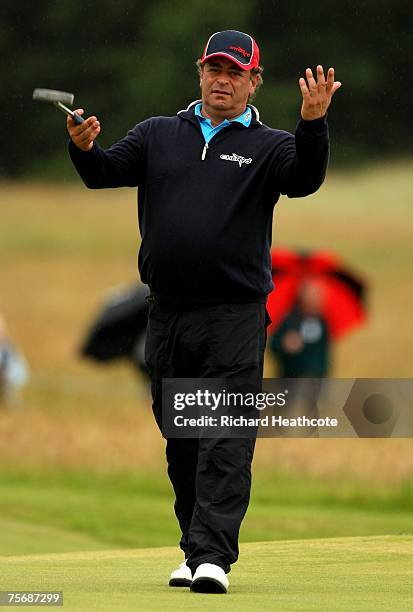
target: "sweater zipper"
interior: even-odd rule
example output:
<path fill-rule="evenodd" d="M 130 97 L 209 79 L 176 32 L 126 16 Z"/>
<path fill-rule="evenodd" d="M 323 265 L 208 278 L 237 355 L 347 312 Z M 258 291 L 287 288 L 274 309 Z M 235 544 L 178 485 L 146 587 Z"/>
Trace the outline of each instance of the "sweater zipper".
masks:
<path fill-rule="evenodd" d="M 209 145 L 206 141 L 205 143 L 202 152 L 201 156 L 201 160 L 204 161 L 206 157 L 208 149 L 209 149 Z M 222 131 L 226 130 L 231 126 L 226 126 L 224 129 L 214 135 L 211 140 L 216 138 L 216 136 L 220 134 Z"/>
<path fill-rule="evenodd" d="M 202 162 L 203 161 L 205 160 L 208 148 L 208 143 L 205 143 L 202 153 L 201 158 Z"/>

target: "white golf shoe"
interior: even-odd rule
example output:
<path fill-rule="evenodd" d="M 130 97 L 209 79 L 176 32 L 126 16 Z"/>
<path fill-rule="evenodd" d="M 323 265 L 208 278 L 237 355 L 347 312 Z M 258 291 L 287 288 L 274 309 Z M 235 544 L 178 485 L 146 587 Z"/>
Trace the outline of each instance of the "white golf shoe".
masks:
<path fill-rule="evenodd" d="M 185 560 L 177 569 L 172 572 L 170 578 L 169 582 L 169 586 L 176 587 L 189 587 L 192 582 L 192 573 L 190 569 L 186 564 Z"/>
<path fill-rule="evenodd" d="M 214 564 L 204 563 L 197 567 L 190 586 L 191 591 L 203 593 L 226 593 L 229 586 L 229 582 L 227 576 L 222 568 Z"/>

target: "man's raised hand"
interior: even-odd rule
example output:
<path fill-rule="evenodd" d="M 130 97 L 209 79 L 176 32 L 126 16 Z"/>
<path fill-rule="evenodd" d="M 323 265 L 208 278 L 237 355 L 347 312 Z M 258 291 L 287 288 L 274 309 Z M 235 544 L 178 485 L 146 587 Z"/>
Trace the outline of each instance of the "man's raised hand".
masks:
<path fill-rule="evenodd" d="M 75 123 L 71 116 L 67 116 L 67 129 L 71 139 L 78 148 L 84 151 L 88 151 L 92 148 L 94 140 L 96 139 L 100 132 L 100 123 L 95 115 L 88 118 L 82 123 L 78 125 Z M 84 109 L 77 109 L 75 112 L 80 115 L 84 114 Z"/>
<path fill-rule="evenodd" d="M 325 79 L 323 67 L 320 65 L 317 66 L 317 81 L 316 81 L 310 68 L 306 68 L 306 76 L 307 82 L 302 76 L 299 80 L 299 84 L 301 91 L 303 100 L 301 110 L 301 115 L 303 119 L 309 121 L 323 117 L 326 113 L 330 105 L 332 97 L 337 90 L 341 87 L 341 82 L 334 80 L 334 68 L 329 68 L 327 75 L 327 80 Z"/>

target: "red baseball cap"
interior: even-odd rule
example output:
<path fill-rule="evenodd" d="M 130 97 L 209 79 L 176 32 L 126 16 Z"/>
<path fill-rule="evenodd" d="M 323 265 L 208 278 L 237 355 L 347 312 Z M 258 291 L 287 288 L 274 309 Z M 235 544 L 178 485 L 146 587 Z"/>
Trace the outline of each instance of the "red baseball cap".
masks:
<path fill-rule="evenodd" d="M 206 61 L 214 57 L 223 56 L 235 62 L 238 66 L 244 70 L 250 70 L 259 66 L 259 49 L 257 44 L 253 38 L 249 35 L 235 30 L 227 30 L 214 33 L 209 39 L 204 50 L 201 60 L 201 66 Z"/>

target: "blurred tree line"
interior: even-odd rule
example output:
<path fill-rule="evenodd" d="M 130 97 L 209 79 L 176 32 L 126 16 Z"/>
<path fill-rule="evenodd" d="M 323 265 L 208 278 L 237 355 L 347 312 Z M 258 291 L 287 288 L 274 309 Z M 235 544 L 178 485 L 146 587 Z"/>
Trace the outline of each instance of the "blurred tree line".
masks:
<path fill-rule="evenodd" d="M 139 121 L 149 116 L 174 114 L 199 95 L 199 87 L 194 64 L 210 34 L 221 29 L 232 28 L 250 32 L 260 44 L 265 83 L 255 101 L 264 122 L 273 127 L 293 131 L 299 116 L 300 96 L 297 81 L 307 67 L 322 63 L 326 69 L 332 64 L 344 86 L 336 95 L 330 114 L 333 164 L 354 164 L 380 157 L 399 156 L 411 152 L 409 124 L 413 77 L 408 60 L 413 50 L 411 31 L 412 6 L 410 0 L 361 0 L 357 2 L 320 0 L 316 3 L 245 0 L 191 0 L 155 0 L 151 3 L 140 0 L 87 0 L 82 2 L 74 0 L 0 0 L 0 50 L 2 63 L 0 107 L 2 120 L 0 147 L 0 174 L 1 178 L 29 176 L 63 178 L 75 176 L 67 159 L 65 116 L 50 105 L 32 102 L 31 95 L 35 86 L 75 92 L 75 107 L 84 107 L 87 114 L 97 114 L 102 124 L 101 145 L 108 146 Z"/>

